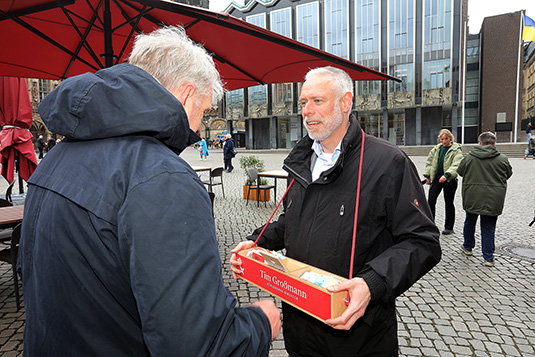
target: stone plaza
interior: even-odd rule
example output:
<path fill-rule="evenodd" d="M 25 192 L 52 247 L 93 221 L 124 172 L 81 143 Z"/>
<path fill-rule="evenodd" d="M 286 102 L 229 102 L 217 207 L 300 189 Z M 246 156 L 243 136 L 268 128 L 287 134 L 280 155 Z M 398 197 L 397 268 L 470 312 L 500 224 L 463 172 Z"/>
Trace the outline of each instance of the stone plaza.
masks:
<path fill-rule="evenodd" d="M 480 243 L 479 226 L 476 230 L 476 246 L 473 256 L 467 257 L 460 250 L 464 217 L 462 206 L 460 179 L 455 201 L 456 211 L 455 234 L 441 237 L 442 260 L 435 268 L 397 299 L 399 350 L 400 356 L 535 356 L 535 235 L 535 226 L 528 225 L 534 218 L 534 206 L 530 205 L 531 177 L 535 171 L 535 160 L 512 159 L 513 175 L 509 181 L 504 211 L 497 222 L 495 267 L 484 267 Z M 215 186 L 214 217 L 222 264 L 224 281 L 242 306 L 261 298 L 272 298 L 268 294 L 242 281 L 232 279 L 228 265 L 231 249 L 256 228 L 266 223 L 276 205 L 272 198 L 266 205 L 252 201 L 247 204 L 242 195 L 242 187 L 247 177 L 239 165 L 239 157 L 246 155 L 254 155 L 264 160 L 267 170 L 280 169 L 289 150 L 248 151 L 242 149 L 233 161 L 234 171 L 223 175 L 225 199 L 219 186 Z M 17 313 L 10 264 L 0 263 L 0 357 L 22 355 L 23 345 L 24 307 Z M 207 161 L 199 161 L 198 151 L 188 147 L 181 156 L 191 165 L 217 167 L 223 164 L 221 148 L 212 150 Z M 286 356 L 282 329 L 279 337 L 273 342 L 270 356 Z M 442 195 L 438 199 L 436 223 L 441 231 L 444 223 L 444 208 Z M 423 172 L 426 156 L 410 156 L 419 172 Z M 286 185 L 279 180 L 276 199 L 282 198 Z M 6 184 L 2 182 L 0 192 L 4 192 Z"/>

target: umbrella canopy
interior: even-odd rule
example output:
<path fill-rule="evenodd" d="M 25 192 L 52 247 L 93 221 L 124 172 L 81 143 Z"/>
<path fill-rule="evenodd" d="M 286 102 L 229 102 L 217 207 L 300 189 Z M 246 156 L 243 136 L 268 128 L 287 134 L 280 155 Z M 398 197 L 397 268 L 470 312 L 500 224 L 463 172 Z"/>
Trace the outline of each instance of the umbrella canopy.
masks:
<path fill-rule="evenodd" d="M 90 71 L 94 71 L 125 61 L 130 53 L 135 35 L 139 32 L 148 33 L 163 25 L 180 25 L 184 27 L 189 37 L 211 52 L 226 88 L 230 90 L 260 84 L 290 82 L 301 82 L 309 69 L 329 65 L 344 69 L 355 80 L 377 80 L 398 79 L 370 69 L 248 23 L 225 13 L 211 11 L 169 1 L 149 0 L 12 0 L 0 2 L 0 48 L 6 49 L 0 52 L 0 75 L 6 75 L 33 78 L 62 79 Z"/>
<path fill-rule="evenodd" d="M 37 162 L 32 142 L 32 135 L 29 130 L 32 124 L 32 109 L 26 81 L 25 79 L 12 77 L 0 77 L 0 122 L 2 129 L 0 133 L 1 173 L 10 184 L 14 179 L 14 172 L 15 158 L 18 161 L 19 173 L 20 178 L 27 180 L 37 167 Z"/>

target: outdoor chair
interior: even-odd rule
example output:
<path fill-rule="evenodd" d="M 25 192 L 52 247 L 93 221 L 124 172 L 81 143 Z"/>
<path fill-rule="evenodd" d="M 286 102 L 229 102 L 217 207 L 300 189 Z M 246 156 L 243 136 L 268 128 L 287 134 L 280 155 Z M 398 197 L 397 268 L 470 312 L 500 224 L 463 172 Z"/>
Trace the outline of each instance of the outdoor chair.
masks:
<path fill-rule="evenodd" d="M 215 193 L 211 192 L 208 192 L 211 202 L 212 208 L 212 214 L 214 217 L 214 205 Z"/>
<path fill-rule="evenodd" d="M 13 281 L 14 285 L 16 301 L 17 311 L 19 311 L 20 307 L 20 302 L 18 280 L 18 276 L 16 270 L 17 259 L 20 236 L 21 224 L 18 224 L 12 231 L 10 243 L 8 248 L 0 250 L 0 260 L 11 264 L 12 268 Z"/>
<path fill-rule="evenodd" d="M 266 195 L 266 191 L 269 191 L 270 189 L 274 189 L 275 185 L 263 185 L 261 184 L 258 186 L 259 183 L 257 182 L 258 178 L 258 170 L 257 170 L 253 168 L 249 168 L 251 169 L 247 169 L 247 174 L 249 179 L 248 181 L 247 200 L 246 205 L 248 205 L 249 199 L 249 197 L 251 189 L 257 190 L 257 207 L 259 206 L 259 202 L 260 192 L 263 191 L 264 193 L 264 198 Z M 266 200 L 264 200 L 264 204 L 266 208 Z"/>
<path fill-rule="evenodd" d="M 221 186 L 223 197 L 225 197 L 224 191 L 223 180 L 223 173 L 224 169 L 222 167 L 218 167 L 216 168 L 215 168 L 210 171 L 209 180 L 204 180 L 203 183 L 208 186 L 207 187 L 209 192 L 213 192 L 213 186 L 221 185 Z"/>
<path fill-rule="evenodd" d="M 12 232 L 13 231 L 12 226 L 8 225 L 6 226 L 0 225 L 0 242 L 10 241 Z M 8 201 L 1 198 L 0 199 L 0 207 L 7 207 L 12 206 L 12 203 Z"/>
<path fill-rule="evenodd" d="M 11 203 L 11 204 L 13 203 L 12 198 L 12 192 L 14 185 L 16 181 L 17 180 L 12 180 L 14 181 L 10 183 L 6 191 L 5 196 L 5 200 Z"/>

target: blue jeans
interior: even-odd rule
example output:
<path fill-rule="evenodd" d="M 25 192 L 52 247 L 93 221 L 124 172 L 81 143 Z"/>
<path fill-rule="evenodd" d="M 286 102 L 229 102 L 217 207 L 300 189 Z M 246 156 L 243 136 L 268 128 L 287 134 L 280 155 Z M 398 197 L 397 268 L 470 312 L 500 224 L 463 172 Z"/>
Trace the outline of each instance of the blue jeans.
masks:
<path fill-rule="evenodd" d="M 498 216 L 489 216 L 481 215 L 480 223 L 481 229 L 481 240 L 483 257 L 487 261 L 493 261 L 495 248 L 495 229 Z M 466 217 L 463 230 L 464 242 L 463 246 L 471 251 L 475 246 L 475 227 L 479 215 L 466 212 Z"/>

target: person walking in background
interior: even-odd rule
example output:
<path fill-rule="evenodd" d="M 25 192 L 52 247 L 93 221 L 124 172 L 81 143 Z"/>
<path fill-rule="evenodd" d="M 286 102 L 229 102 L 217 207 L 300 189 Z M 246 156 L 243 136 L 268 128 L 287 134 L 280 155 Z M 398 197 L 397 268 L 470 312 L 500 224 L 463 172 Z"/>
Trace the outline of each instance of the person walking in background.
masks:
<path fill-rule="evenodd" d="M 209 154 L 206 141 L 203 137 L 200 142 L 199 148 L 200 154 L 200 160 L 202 160 L 206 161 Z"/>
<path fill-rule="evenodd" d="M 527 139 L 528 142 L 532 136 L 531 131 L 532 127 L 531 129 L 531 122 L 529 122 L 526 127 Z"/>
<path fill-rule="evenodd" d="M 423 174 L 426 184 L 431 185 L 428 194 L 428 202 L 434 218 L 435 216 L 437 199 L 441 191 L 444 190 L 445 212 L 445 225 L 442 234 L 447 235 L 454 233 L 455 213 L 454 199 L 456 190 L 458 185 L 457 174 L 457 168 L 463 157 L 461 144 L 454 142 L 454 137 L 448 129 L 442 129 L 439 133 L 438 138 L 441 142 L 430 150 L 427 159 L 425 169 Z"/>
<path fill-rule="evenodd" d="M 230 134 L 226 134 L 225 136 L 225 140 L 223 148 L 224 164 L 224 168 L 228 173 L 232 172 L 233 169 L 232 160 L 235 156 L 234 152 L 235 150 L 234 141 Z"/>
<path fill-rule="evenodd" d="M 22 277 L 25 303 L 24 356 L 269 356 L 270 342 L 280 333 L 280 313 L 272 299 L 257 301 L 250 306 L 237 307 L 237 300 L 224 285 L 211 203 L 207 190 L 191 166 L 178 155 L 198 140 L 203 114 L 223 97 L 224 88 L 212 58 L 203 48 L 189 39 L 182 27 L 165 27 L 136 37 L 129 62 L 66 79 L 42 101 L 38 111 L 47 127 L 67 139 L 47 154 L 31 177 L 24 207 L 25 216 L 19 252 L 19 271 Z"/>
<path fill-rule="evenodd" d="M 43 135 L 39 135 L 39 136 L 37 140 L 37 147 L 39 152 L 38 159 L 43 159 L 45 146 L 45 143 L 43 139 Z"/>
<path fill-rule="evenodd" d="M 384 140 L 365 134 L 355 117 L 350 115 L 353 101 L 353 82 L 347 73 L 337 68 L 323 67 L 308 71 L 300 95 L 303 123 L 309 133 L 299 141 L 284 161 L 284 168 L 289 174 L 288 184 L 293 181 L 284 199 L 284 211 L 277 220 L 268 225 L 258 242 L 259 246 L 274 250 L 286 249 L 287 256 L 341 276 L 353 275 L 350 280 L 328 288 L 332 293 L 343 291 L 349 295 L 349 306 L 342 316 L 322 322 L 283 302 L 285 346 L 290 356 L 397 356 L 398 342 L 395 299 L 438 263 L 441 256 L 438 230 L 434 223 L 414 164 L 399 148 Z M 233 249 L 230 262 L 234 278 L 240 273 L 241 262 L 236 259 L 236 253 L 253 245 L 263 226 Z M 351 261 L 358 179 L 362 175 L 355 246 L 355 257 Z"/>
<path fill-rule="evenodd" d="M 530 155 L 534 156 L 533 157 L 534 160 L 535 158 L 535 137 L 530 137 L 530 139 L 528 141 L 528 146 L 525 153 L 524 158 L 525 159 Z"/>
<path fill-rule="evenodd" d="M 56 142 L 56 140 L 51 136 L 50 136 L 47 142 L 47 151 L 49 151 L 55 146 Z"/>
<path fill-rule="evenodd" d="M 478 217 L 480 217 L 481 235 L 481 246 L 485 265 L 490 267 L 494 266 L 495 237 L 495 230 L 498 216 L 502 214 L 507 188 L 507 181 L 512 175 L 512 168 L 507 157 L 499 152 L 495 147 L 496 137 L 492 132 L 483 132 L 478 139 L 479 146 L 474 147 L 463 159 L 458 168 L 459 175 L 463 177 L 462 186 L 462 193 L 463 207 L 466 212 L 463 233 L 464 241 L 461 248 L 466 255 L 471 256 L 472 250 L 475 246 L 475 228 Z"/>

